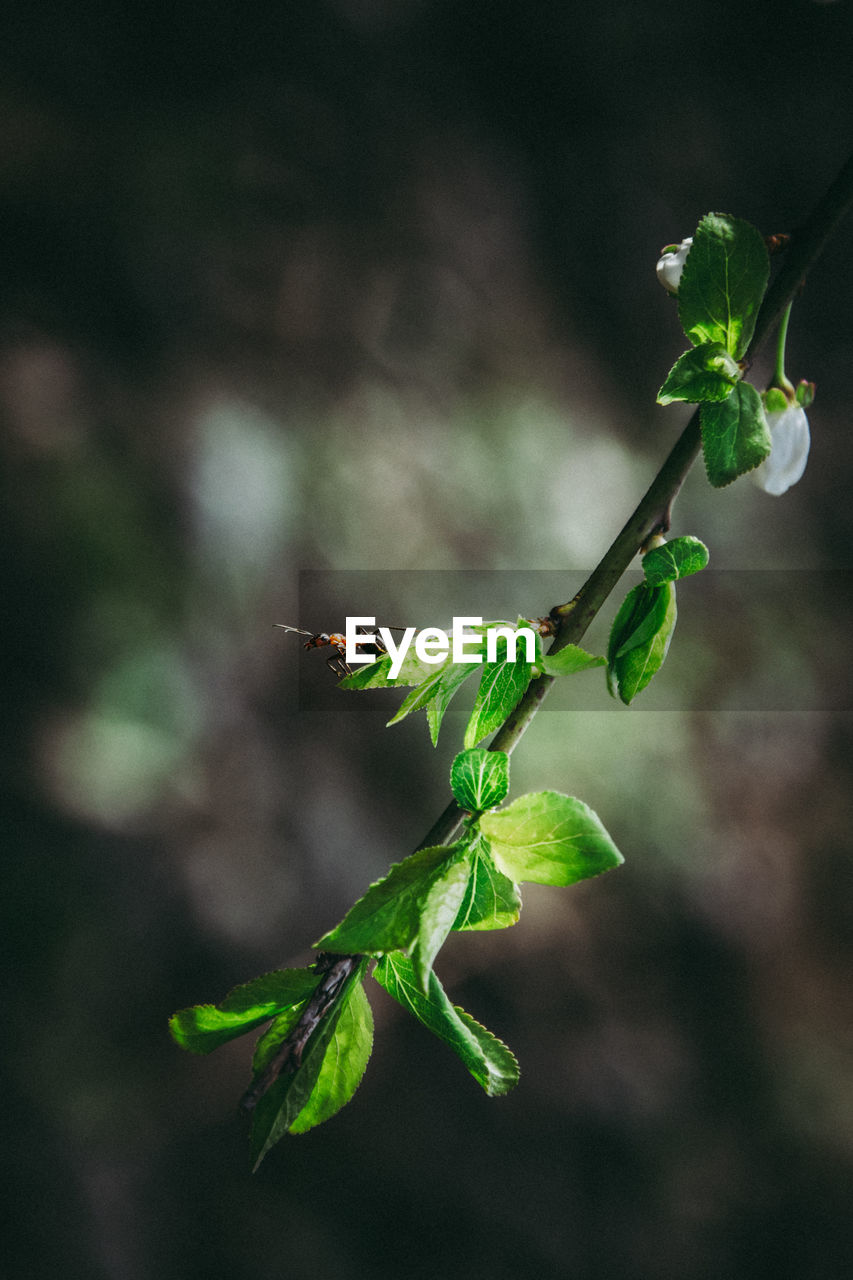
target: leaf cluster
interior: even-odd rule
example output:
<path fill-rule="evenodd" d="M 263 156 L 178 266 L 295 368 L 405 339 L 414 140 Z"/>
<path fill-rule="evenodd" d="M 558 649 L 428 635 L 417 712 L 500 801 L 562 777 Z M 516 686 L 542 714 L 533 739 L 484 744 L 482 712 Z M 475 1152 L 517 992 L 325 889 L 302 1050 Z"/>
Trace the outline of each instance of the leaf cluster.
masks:
<path fill-rule="evenodd" d="M 496 646 L 497 660 L 492 662 L 456 663 L 450 654 L 438 664 L 426 665 L 413 656 L 406 656 L 396 681 L 390 679 L 391 658 L 385 655 L 343 679 L 339 688 L 360 690 L 400 685 L 414 687 L 387 725 L 397 724 L 414 711 L 425 710 L 432 742 L 436 745 L 444 716 L 452 699 L 476 671 L 480 672 L 477 694 L 464 732 L 464 748 L 472 748 L 502 725 L 521 700 L 531 681 L 544 673 L 555 676 L 569 675 L 604 664 L 606 659 L 588 653 L 577 645 L 569 645 L 553 655 L 544 653 L 538 625 L 520 617 L 514 625 L 505 621 L 486 622 L 470 629 L 471 639 L 466 645 L 467 651 L 482 658 L 486 651 L 486 632 L 490 629 L 528 627 L 534 631 L 536 641 L 534 661 L 529 661 L 523 652 L 511 652 L 506 639 L 499 638 Z"/>
<path fill-rule="evenodd" d="M 597 815 L 580 800 L 555 790 L 530 793 L 504 805 L 509 789 L 509 756 L 477 745 L 509 719 L 534 679 L 569 675 L 606 664 L 609 692 L 629 705 L 664 663 L 677 620 L 676 582 L 705 568 L 709 551 L 696 537 L 684 536 L 655 546 L 643 555 L 644 581 L 629 591 L 612 624 L 606 659 L 568 643 L 546 654 L 537 632 L 534 658 L 509 652 L 506 641 L 487 662 L 486 631 L 503 623 L 482 623 L 465 647 L 481 660 L 459 664 L 449 655 L 437 666 L 408 653 L 394 681 L 386 654 L 340 681 L 344 689 L 371 689 L 398 684 L 412 689 L 388 724 L 424 709 L 434 745 L 450 702 L 478 668 L 481 676 L 464 734 L 464 748 L 452 761 L 449 786 L 464 817 L 459 840 L 425 846 L 389 869 L 316 944 L 320 954 L 308 969 L 280 969 L 236 988 L 219 1005 L 197 1005 L 174 1014 L 169 1026 L 176 1043 L 195 1053 L 209 1053 L 230 1040 L 260 1028 L 244 1107 L 254 1111 L 251 1143 L 255 1168 L 280 1137 L 306 1131 L 334 1115 L 356 1091 L 373 1047 L 373 1020 L 364 985 L 371 972 L 376 984 L 454 1051 L 488 1095 L 504 1094 L 518 1081 L 518 1064 L 507 1046 L 448 998 L 434 970 L 434 961 L 450 932 L 505 929 L 519 920 L 523 882 L 567 886 L 620 865 L 622 857 Z M 708 214 L 700 223 L 685 263 L 678 292 L 679 317 L 691 346 L 673 366 L 657 397 L 660 403 L 689 402 L 700 406 L 701 439 L 709 479 L 719 488 L 760 464 L 771 448 L 762 400 L 742 374 L 770 272 L 766 248 L 754 226 L 726 215 Z M 799 404 L 812 394 L 805 382 L 797 393 Z M 558 611 L 565 617 L 576 601 Z"/>
<path fill-rule="evenodd" d="M 236 988 L 218 1005 L 195 1006 L 176 1013 L 170 1021 L 171 1034 L 184 1049 L 204 1054 L 235 1038 L 268 1023 L 255 1046 L 250 1097 L 254 1110 L 251 1145 L 255 1168 L 281 1136 L 304 1132 L 332 1116 L 350 1099 L 361 1079 L 372 1048 L 373 1020 L 363 986 L 371 960 L 377 961 L 372 976 L 385 991 L 458 1055 L 474 1078 L 490 1096 L 507 1092 L 518 1080 L 518 1064 L 508 1048 L 466 1012 L 450 1002 L 433 968 L 433 961 L 450 931 L 502 929 L 517 922 L 521 908 L 520 883 L 529 882 L 566 886 L 618 866 L 623 858 L 595 813 L 581 801 L 552 790 L 526 795 L 500 809 L 509 789 L 509 757 L 503 752 L 471 747 L 456 755 L 449 776 L 454 797 L 469 815 L 460 841 L 421 849 L 394 866 L 359 899 L 336 926 L 319 939 L 320 959 L 308 970 L 280 970 Z M 337 956 L 355 958 L 337 994 L 313 1021 L 306 1016 Z"/>
<path fill-rule="evenodd" d="M 658 394 L 658 403 L 688 402 L 699 405 L 703 450 L 708 478 L 713 486 L 721 488 L 755 467 L 770 453 L 771 440 L 760 396 L 752 385 L 743 381 L 743 363 L 769 279 L 769 256 L 762 236 L 748 221 L 712 212 L 701 219 L 686 259 L 678 291 L 678 312 L 682 327 L 692 346 L 675 363 Z"/>
<path fill-rule="evenodd" d="M 612 624 L 607 653 L 607 678 L 609 691 L 627 705 L 650 681 L 663 664 L 669 648 L 677 618 L 675 581 L 704 569 L 708 562 L 708 550 L 700 540 L 691 536 L 684 536 L 660 545 L 646 553 L 643 559 L 644 581 L 629 591 Z"/>

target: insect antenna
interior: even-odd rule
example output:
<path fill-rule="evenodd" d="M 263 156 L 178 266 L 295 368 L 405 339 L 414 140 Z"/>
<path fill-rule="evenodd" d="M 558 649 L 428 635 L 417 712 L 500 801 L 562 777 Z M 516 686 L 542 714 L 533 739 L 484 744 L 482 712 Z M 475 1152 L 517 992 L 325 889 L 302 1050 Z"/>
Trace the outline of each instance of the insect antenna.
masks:
<path fill-rule="evenodd" d="M 302 635 L 310 637 L 313 637 L 314 633 L 304 629 L 284 624 L 275 623 L 274 626 L 283 629 L 288 632 Z"/>

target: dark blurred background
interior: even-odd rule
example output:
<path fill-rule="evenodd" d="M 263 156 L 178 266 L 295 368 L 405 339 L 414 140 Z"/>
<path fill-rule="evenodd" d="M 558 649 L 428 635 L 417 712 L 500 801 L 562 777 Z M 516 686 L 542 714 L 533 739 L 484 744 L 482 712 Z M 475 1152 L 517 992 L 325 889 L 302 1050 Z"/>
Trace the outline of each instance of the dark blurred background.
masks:
<path fill-rule="evenodd" d="M 655 391 L 685 342 L 653 270 L 660 246 L 689 234 L 705 211 L 727 210 L 774 234 L 805 218 L 852 148 L 851 3 L 585 4 L 465 0 L 314 0 L 310 3 L 31 4 L 5 12 L 0 50 L 0 413 L 2 420 L 3 731 L 5 1008 L 3 1277 L 114 1280 L 469 1278 L 828 1279 L 850 1274 L 851 1085 L 850 592 L 853 227 L 849 221 L 795 305 L 788 373 L 817 381 L 811 462 L 800 486 L 776 500 L 744 482 L 715 494 L 697 465 L 676 508 L 675 530 L 707 541 L 713 571 L 682 584 L 681 619 L 667 667 L 630 712 L 609 703 L 600 672 L 584 674 L 541 715 L 513 759 L 513 791 L 550 786 L 578 795 L 596 808 L 627 857 L 621 870 L 570 891 L 528 889 L 516 930 L 450 939 L 438 966 L 451 995 L 516 1049 L 524 1075 L 509 1098 L 486 1100 L 458 1061 L 376 990 L 377 1047 L 354 1103 L 320 1131 L 282 1143 L 253 1178 L 238 1098 L 248 1078 L 248 1043 L 196 1060 L 167 1039 L 167 1014 L 283 963 L 308 963 L 309 945 L 389 863 L 412 851 L 444 804 L 459 714 L 434 752 L 421 719 L 383 730 L 396 695 L 338 695 L 323 662 L 271 623 L 331 630 L 356 611 L 393 623 L 444 624 L 451 613 L 535 614 L 572 595 L 644 490 L 687 415 L 654 406 Z M 606 644 L 606 616 L 587 642 Z"/>

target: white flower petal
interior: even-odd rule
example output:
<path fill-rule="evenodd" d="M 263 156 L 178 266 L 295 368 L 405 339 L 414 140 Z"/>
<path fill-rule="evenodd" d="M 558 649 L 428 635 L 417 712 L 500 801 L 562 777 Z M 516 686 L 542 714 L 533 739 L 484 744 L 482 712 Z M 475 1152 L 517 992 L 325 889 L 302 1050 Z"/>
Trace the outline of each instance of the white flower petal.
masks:
<path fill-rule="evenodd" d="M 805 412 L 800 406 L 792 405 L 783 411 L 766 415 L 771 434 L 772 447 L 770 455 L 750 474 L 755 483 L 766 492 L 775 496 L 783 494 L 803 476 L 810 448 L 810 435 L 808 422 Z"/>
<path fill-rule="evenodd" d="M 659 281 L 668 292 L 677 293 L 684 265 L 694 239 L 690 237 L 681 242 L 677 249 L 666 252 L 660 258 L 656 266 L 656 272 Z"/>

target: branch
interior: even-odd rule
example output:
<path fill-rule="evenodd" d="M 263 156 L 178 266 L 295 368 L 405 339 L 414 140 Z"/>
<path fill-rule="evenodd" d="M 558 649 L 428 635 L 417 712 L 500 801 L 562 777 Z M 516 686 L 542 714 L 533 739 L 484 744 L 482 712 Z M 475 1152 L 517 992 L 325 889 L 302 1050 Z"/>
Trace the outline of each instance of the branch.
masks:
<path fill-rule="evenodd" d="M 558 628 L 550 653 L 581 640 L 607 598 L 637 554 L 653 533 L 669 531 L 673 504 L 701 448 L 699 413 L 696 409 L 639 504 L 572 602 L 553 607 L 550 613 Z M 827 243 L 853 205 L 853 153 L 807 220 L 792 236 L 783 267 L 767 291 L 756 320 L 754 334 L 744 359 L 747 364 L 752 360 L 802 286 L 805 275 L 818 259 Z M 552 687 L 555 678 L 545 675 L 532 682 L 522 700 L 497 732 L 488 749 L 511 752 L 518 743 Z M 436 821 L 420 847 L 453 842 L 465 816 L 454 800 Z"/>
<path fill-rule="evenodd" d="M 551 616 L 558 629 L 550 653 L 581 640 L 614 587 L 653 533 L 669 531 L 673 504 L 701 448 L 699 413 L 696 409 L 639 504 L 574 599 L 551 609 Z M 793 233 L 783 266 L 765 295 L 745 359 L 747 365 L 779 322 L 785 310 L 853 204 L 853 154 L 802 227 Z M 325 975 L 308 1005 L 271 1063 L 245 1095 L 242 1106 L 250 1110 L 283 1070 L 297 1070 L 308 1040 L 340 994 L 344 982 L 362 957 L 350 956 L 320 956 L 315 967 Z M 488 749 L 512 753 L 554 684 L 554 678 L 545 674 L 531 683 L 520 702 L 495 735 Z M 424 838 L 419 848 L 451 843 L 458 834 L 466 814 L 453 800 Z"/>
<path fill-rule="evenodd" d="M 820 256 L 853 204 L 853 155 L 851 155 L 824 196 L 803 224 L 791 234 L 791 242 L 786 250 L 782 267 L 767 291 L 759 313 L 748 357 L 752 356 L 781 319 L 786 308 L 802 286 L 808 273 Z"/>

